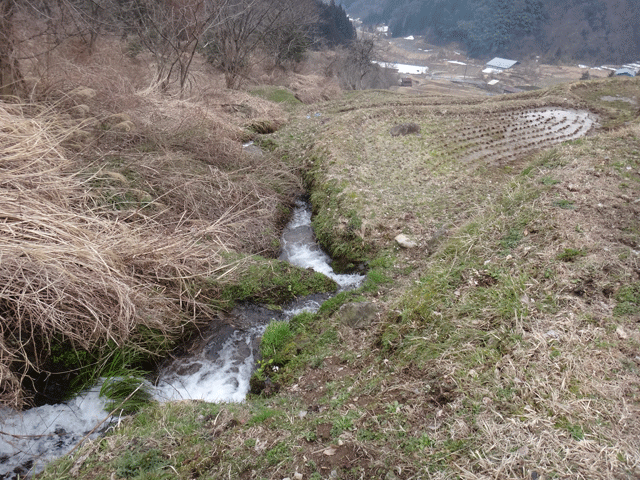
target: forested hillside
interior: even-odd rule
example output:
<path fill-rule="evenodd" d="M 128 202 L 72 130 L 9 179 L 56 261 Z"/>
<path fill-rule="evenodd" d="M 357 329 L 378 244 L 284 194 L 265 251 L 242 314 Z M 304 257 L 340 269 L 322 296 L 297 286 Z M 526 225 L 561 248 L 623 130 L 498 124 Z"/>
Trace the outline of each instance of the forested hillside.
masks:
<path fill-rule="evenodd" d="M 528 53 L 544 56 L 547 60 L 556 61 L 580 60 L 599 62 L 623 62 L 636 60 L 640 53 L 640 3 L 632 0 L 459 0 L 346 0 L 342 2 L 352 15 L 359 16 L 368 24 L 386 23 L 394 36 L 417 35 L 427 35 L 428 40 L 435 43 L 456 41 L 465 45 L 473 56 L 500 54 L 522 55 Z"/>

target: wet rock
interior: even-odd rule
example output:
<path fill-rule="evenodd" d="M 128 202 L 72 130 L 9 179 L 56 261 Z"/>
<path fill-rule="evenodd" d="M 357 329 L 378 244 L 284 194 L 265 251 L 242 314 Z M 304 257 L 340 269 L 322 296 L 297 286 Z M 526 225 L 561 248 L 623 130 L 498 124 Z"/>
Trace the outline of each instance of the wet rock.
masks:
<path fill-rule="evenodd" d="M 255 375 L 253 375 L 250 380 L 250 393 L 257 395 L 261 395 L 264 397 L 268 397 L 272 396 L 277 393 L 280 389 L 280 384 L 272 382 L 270 378 L 262 379 Z"/>
<path fill-rule="evenodd" d="M 257 395 L 261 394 L 265 387 L 265 380 L 261 378 L 256 375 L 253 375 L 250 379 L 249 383 L 250 387 L 250 393 Z"/>
<path fill-rule="evenodd" d="M 416 242 L 406 235 L 402 234 L 400 234 L 395 237 L 395 240 L 398 245 L 403 248 L 410 249 L 415 248 L 418 246 L 417 242 Z"/>
<path fill-rule="evenodd" d="M 231 385 L 234 390 L 238 389 L 239 385 L 239 382 L 237 378 L 233 377 L 232 377 L 225 382 L 225 385 Z"/>
<path fill-rule="evenodd" d="M 359 302 L 357 303 L 349 303 L 342 306 L 336 314 L 339 321 L 343 324 L 355 329 L 364 329 L 371 325 L 378 318 L 378 309 L 376 305 L 370 302 Z"/>
<path fill-rule="evenodd" d="M 196 363 L 189 364 L 185 365 L 181 365 L 178 369 L 177 367 L 176 373 L 181 376 L 189 376 L 194 374 L 200 370 L 202 366 L 201 364 L 196 362 Z"/>
<path fill-rule="evenodd" d="M 251 355 L 252 351 L 250 346 L 246 343 L 242 343 L 238 345 L 237 350 L 234 355 L 233 360 L 234 364 L 239 364 L 243 363 L 246 358 Z"/>
<path fill-rule="evenodd" d="M 236 326 L 225 324 L 215 326 L 215 331 L 207 332 L 211 337 L 208 343 L 204 349 L 204 354 L 206 358 L 212 361 L 216 361 L 219 357 L 223 345 L 236 330 Z"/>

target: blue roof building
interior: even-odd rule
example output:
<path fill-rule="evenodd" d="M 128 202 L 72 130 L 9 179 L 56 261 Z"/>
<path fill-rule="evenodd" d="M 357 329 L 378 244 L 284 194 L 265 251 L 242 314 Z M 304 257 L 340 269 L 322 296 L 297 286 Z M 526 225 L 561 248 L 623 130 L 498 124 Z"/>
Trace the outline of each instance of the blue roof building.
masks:
<path fill-rule="evenodd" d="M 503 70 L 509 69 L 515 65 L 520 62 L 513 60 L 505 59 L 498 57 L 496 57 L 490 61 L 486 65 L 486 67 L 491 68 Z"/>
<path fill-rule="evenodd" d="M 630 68 L 625 67 L 619 69 L 615 71 L 615 75 L 618 76 L 624 76 L 635 77 L 636 75 L 636 71 Z"/>

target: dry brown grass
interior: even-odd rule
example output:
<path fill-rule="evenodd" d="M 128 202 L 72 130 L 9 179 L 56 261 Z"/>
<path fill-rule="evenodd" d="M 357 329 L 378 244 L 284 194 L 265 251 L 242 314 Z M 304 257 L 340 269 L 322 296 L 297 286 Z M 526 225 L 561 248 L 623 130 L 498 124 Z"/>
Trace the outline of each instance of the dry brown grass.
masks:
<path fill-rule="evenodd" d="M 273 253 L 284 216 L 282 207 L 301 186 L 291 169 L 271 156 L 244 152 L 240 143 L 252 134 L 244 127 L 255 120 L 286 121 L 286 113 L 277 105 L 243 92 L 222 90 L 222 80 L 200 59 L 194 64 L 188 90 L 159 92 L 151 82 L 153 72 L 145 56 L 129 58 L 118 41 L 101 40 L 91 56 L 76 45 L 64 45 L 47 56 L 23 64 L 33 100 L 40 104 L 0 104 L 0 318 L 0 403 L 19 408 L 30 400 L 21 387 L 24 377 L 43 370 L 53 342 L 86 351 L 100 351 L 108 344 L 120 346 L 132 343 L 141 324 L 169 338 L 177 338 L 186 323 L 198 323 L 212 318 L 213 313 L 194 284 L 207 277 L 223 275 L 230 268 L 223 256 L 226 252 Z"/>
<path fill-rule="evenodd" d="M 239 221 L 237 215 L 221 215 L 214 221 L 196 228 L 186 222 L 178 223 L 170 230 L 155 219 L 138 215 L 133 222 L 122 222 L 118 217 L 105 216 L 103 209 L 92 209 L 92 198 L 87 193 L 92 178 L 65 174 L 71 163 L 62 144 L 72 132 L 67 122 L 61 121 L 52 112 L 31 107 L 3 106 L 0 110 L 0 151 L 2 178 L 0 184 L 1 240 L 2 244 L 0 306 L 2 321 L 0 344 L 2 402 L 18 408 L 25 399 L 16 389 L 29 370 L 39 371 L 49 353 L 52 341 L 67 343 L 75 348 L 89 350 L 102 348 L 109 342 L 122 346 L 127 342 L 135 329 L 142 325 L 171 336 L 182 321 L 208 315 L 208 311 L 187 288 L 192 278 L 218 274 L 223 264 L 219 252 L 224 250 L 230 224 Z"/>

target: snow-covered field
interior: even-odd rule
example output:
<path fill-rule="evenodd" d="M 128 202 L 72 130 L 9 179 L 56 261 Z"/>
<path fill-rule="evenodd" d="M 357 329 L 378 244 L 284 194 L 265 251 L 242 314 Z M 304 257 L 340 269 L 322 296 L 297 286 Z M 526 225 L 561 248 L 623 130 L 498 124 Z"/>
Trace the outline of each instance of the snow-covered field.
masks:
<path fill-rule="evenodd" d="M 377 64 L 385 68 L 390 68 L 398 70 L 398 73 L 403 74 L 427 74 L 429 68 L 425 66 L 421 66 L 404 64 L 392 62 L 373 61 Z"/>

